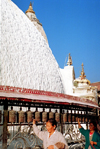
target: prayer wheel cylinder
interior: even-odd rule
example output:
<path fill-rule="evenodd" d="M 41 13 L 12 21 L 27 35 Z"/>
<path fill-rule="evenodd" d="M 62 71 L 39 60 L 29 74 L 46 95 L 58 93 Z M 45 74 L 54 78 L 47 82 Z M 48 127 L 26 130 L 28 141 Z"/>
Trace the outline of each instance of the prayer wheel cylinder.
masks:
<path fill-rule="evenodd" d="M 16 121 L 16 113 L 13 109 L 13 107 L 11 107 L 11 110 L 9 112 L 9 122 L 11 123 L 15 123 Z"/>
<path fill-rule="evenodd" d="M 49 119 L 53 118 L 54 120 L 54 114 L 50 109 L 49 115 Z"/>
<path fill-rule="evenodd" d="M 75 121 L 78 122 L 78 115 L 75 116 Z"/>
<path fill-rule="evenodd" d="M 85 118 L 85 122 L 88 122 L 88 118 L 86 116 Z"/>
<path fill-rule="evenodd" d="M 63 113 L 63 121 L 64 123 L 67 122 L 67 113 Z"/>
<path fill-rule="evenodd" d="M 59 114 L 56 110 L 55 116 L 55 120 L 58 122 L 60 122 L 60 112 Z"/>
<path fill-rule="evenodd" d="M 0 122 L 1 124 L 2 113 L 1 109 L 0 112 Z"/>
<path fill-rule="evenodd" d="M 75 117 L 76 116 L 72 115 L 72 122 L 75 122 Z"/>
<path fill-rule="evenodd" d="M 85 120 L 84 116 L 82 116 L 82 122 L 86 121 Z"/>
<path fill-rule="evenodd" d="M 27 120 L 28 124 L 30 122 L 32 122 L 32 113 L 29 109 L 29 111 L 27 111 Z"/>
<path fill-rule="evenodd" d="M 42 122 L 46 122 L 47 120 L 47 111 L 46 113 L 44 109 L 43 111 L 42 116 Z"/>
<path fill-rule="evenodd" d="M 19 114 L 19 123 L 23 123 L 25 120 L 25 113 L 26 112 L 22 111 L 22 109 L 18 112 Z"/>
<path fill-rule="evenodd" d="M 38 123 L 39 122 L 41 121 L 41 117 L 40 112 L 39 113 L 36 109 L 35 115 L 35 119 Z"/>
<path fill-rule="evenodd" d="M 68 122 L 71 122 L 71 114 L 68 114 Z"/>

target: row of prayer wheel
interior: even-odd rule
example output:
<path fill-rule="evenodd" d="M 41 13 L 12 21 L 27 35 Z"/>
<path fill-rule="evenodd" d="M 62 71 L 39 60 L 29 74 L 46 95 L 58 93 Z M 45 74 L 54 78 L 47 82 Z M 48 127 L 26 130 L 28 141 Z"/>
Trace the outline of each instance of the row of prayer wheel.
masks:
<path fill-rule="evenodd" d="M 62 121 L 61 120 L 61 116 L 60 113 L 57 112 L 57 109 L 55 113 L 51 111 L 51 110 L 50 108 L 49 112 L 46 112 L 44 109 L 43 112 L 39 112 L 36 108 L 36 111 L 34 112 L 30 111 L 30 110 L 29 108 L 27 112 L 22 111 L 22 108 L 19 109 L 21 110 L 17 112 L 13 110 L 13 107 L 11 107 L 11 110 L 9 112 L 9 121 L 10 123 L 14 123 L 16 122 L 21 123 L 28 122 L 28 123 L 32 122 L 33 118 L 35 118 L 37 122 L 42 122 L 40 121 L 45 122 L 46 122 L 48 118 L 51 119 L 49 118 L 53 118 L 58 122 Z M 79 117 L 81 122 L 83 122 L 83 123 L 88 121 L 87 117 L 84 117 L 87 115 L 78 114 L 68 113 L 64 113 L 63 111 L 62 116 L 63 123 L 70 122 L 68 123 L 72 122 L 76 122 L 78 121 L 78 117 Z"/>

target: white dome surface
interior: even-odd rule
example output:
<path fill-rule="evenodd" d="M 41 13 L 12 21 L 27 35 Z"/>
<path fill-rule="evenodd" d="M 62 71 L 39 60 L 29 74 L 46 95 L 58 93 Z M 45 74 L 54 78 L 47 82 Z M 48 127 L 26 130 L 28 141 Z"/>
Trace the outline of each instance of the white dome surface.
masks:
<path fill-rule="evenodd" d="M 0 85 L 11 86 L 17 87 L 34 89 L 48 91 L 56 92 L 60 93 L 64 93 L 64 91 L 60 73 L 58 64 L 55 59 L 49 46 L 41 34 L 34 25 L 20 9 L 10 0 L 0 0 L 0 23 L 0 35 L 1 36 L 0 43 Z"/>

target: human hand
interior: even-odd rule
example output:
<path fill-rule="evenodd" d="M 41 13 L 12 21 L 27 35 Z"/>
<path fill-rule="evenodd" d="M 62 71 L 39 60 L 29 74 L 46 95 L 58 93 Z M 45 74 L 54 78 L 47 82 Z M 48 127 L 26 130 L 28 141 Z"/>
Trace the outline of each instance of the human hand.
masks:
<path fill-rule="evenodd" d="M 90 141 L 90 143 L 93 147 L 94 142 L 92 141 Z"/>
<path fill-rule="evenodd" d="M 54 149 L 54 145 L 51 145 L 47 148 L 50 149 Z"/>
<path fill-rule="evenodd" d="M 36 124 L 36 120 L 34 118 L 33 121 L 33 125 Z"/>
<path fill-rule="evenodd" d="M 90 141 L 90 143 L 93 147 L 93 145 L 97 145 L 97 142 Z"/>

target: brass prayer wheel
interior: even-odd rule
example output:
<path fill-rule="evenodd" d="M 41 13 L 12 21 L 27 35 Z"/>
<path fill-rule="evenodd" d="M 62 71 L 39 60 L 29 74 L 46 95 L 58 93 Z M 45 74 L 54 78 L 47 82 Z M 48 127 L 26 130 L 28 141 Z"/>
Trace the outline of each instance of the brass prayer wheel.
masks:
<path fill-rule="evenodd" d="M 54 114 L 51 110 L 50 108 L 49 115 L 49 119 L 53 118 L 54 120 Z"/>
<path fill-rule="evenodd" d="M 0 122 L 1 124 L 2 113 L 1 109 L 0 112 Z"/>
<path fill-rule="evenodd" d="M 32 122 L 32 111 L 28 110 L 27 113 L 27 120 L 28 124 L 30 122 Z"/>
<path fill-rule="evenodd" d="M 38 122 L 42 121 L 41 120 L 41 116 L 40 113 L 36 108 L 35 116 L 35 120 Z"/>
<path fill-rule="evenodd" d="M 58 122 L 60 122 L 60 113 L 57 112 L 57 109 L 55 115 L 55 120 Z"/>
<path fill-rule="evenodd" d="M 75 122 L 75 117 L 76 116 L 72 115 L 72 122 Z"/>
<path fill-rule="evenodd" d="M 63 110 L 63 121 L 64 123 L 67 122 L 67 112 L 66 114 Z"/>
<path fill-rule="evenodd" d="M 78 115 L 76 113 L 75 117 L 75 121 L 78 122 Z"/>
<path fill-rule="evenodd" d="M 9 112 L 9 122 L 11 123 L 15 123 L 16 121 L 16 113 L 13 109 L 13 107 L 11 107 L 11 110 Z"/>
<path fill-rule="evenodd" d="M 23 109 L 21 107 L 19 113 L 18 111 L 19 115 L 19 123 L 23 123 L 25 120 L 25 112 L 21 110 Z"/>
<path fill-rule="evenodd" d="M 71 113 L 69 113 L 68 116 L 68 122 L 71 122 Z"/>
<path fill-rule="evenodd" d="M 44 109 L 43 108 L 42 117 L 42 122 L 46 122 L 47 120 L 47 111 L 46 113 Z"/>

